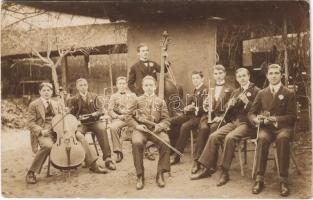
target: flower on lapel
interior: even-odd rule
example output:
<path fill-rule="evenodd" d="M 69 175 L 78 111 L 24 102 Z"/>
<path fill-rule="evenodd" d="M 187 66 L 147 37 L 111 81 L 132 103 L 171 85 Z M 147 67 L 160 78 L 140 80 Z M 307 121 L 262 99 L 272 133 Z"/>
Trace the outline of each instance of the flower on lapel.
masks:
<path fill-rule="evenodd" d="M 230 92 L 229 88 L 227 88 L 223 91 L 225 91 L 225 93 Z"/>
<path fill-rule="evenodd" d="M 88 102 L 92 103 L 94 101 L 92 99 Z"/>
<path fill-rule="evenodd" d="M 154 68 L 153 73 L 156 73 L 156 70 Z"/>
<path fill-rule="evenodd" d="M 249 92 L 247 92 L 246 96 L 249 97 L 251 97 L 251 93 Z"/>
<path fill-rule="evenodd" d="M 153 62 L 149 62 L 149 66 L 152 67 L 154 66 L 154 63 Z"/>
<path fill-rule="evenodd" d="M 281 94 L 277 96 L 279 97 L 278 98 L 281 100 L 285 99 L 283 98 L 285 97 Z"/>

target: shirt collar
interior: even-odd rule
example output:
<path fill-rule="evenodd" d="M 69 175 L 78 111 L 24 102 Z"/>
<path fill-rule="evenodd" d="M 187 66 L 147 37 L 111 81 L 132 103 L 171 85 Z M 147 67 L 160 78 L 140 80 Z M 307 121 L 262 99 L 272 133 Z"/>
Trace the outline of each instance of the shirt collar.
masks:
<path fill-rule="evenodd" d="M 250 80 L 246 85 L 240 87 L 244 89 L 244 91 L 248 89 L 250 84 Z"/>
<path fill-rule="evenodd" d="M 270 85 L 272 84 L 269 85 L 271 92 L 274 88 L 275 93 L 277 93 L 280 88 L 282 84 L 281 82 L 275 85 Z"/>
<path fill-rule="evenodd" d="M 88 92 L 85 93 L 87 94 L 84 94 L 79 92 L 80 96 L 84 97 L 85 99 L 87 96 Z"/>
<path fill-rule="evenodd" d="M 45 107 L 47 107 L 50 101 L 50 100 L 51 99 L 47 100 L 42 97 L 40 97 L 40 98 L 43 103 Z"/>
<path fill-rule="evenodd" d="M 201 83 L 200 85 L 196 87 L 196 90 L 200 89 L 204 83 Z"/>
<path fill-rule="evenodd" d="M 220 82 L 216 82 L 216 86 L 221 86 L 225 84 L 225 80 L 224 80 Z"/>
<path fill-rule="evenodd" d="M 154 93 L 151 95 L 147 95 L 149 94 L 144 93 L 144 96 L 148 97 L 152 97 L 156 95 Z"/>

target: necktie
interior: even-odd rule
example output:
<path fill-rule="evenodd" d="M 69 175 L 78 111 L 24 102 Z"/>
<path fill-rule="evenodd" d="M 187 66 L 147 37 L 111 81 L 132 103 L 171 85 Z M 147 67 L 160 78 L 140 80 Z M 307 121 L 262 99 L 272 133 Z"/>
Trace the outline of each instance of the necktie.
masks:
<path fill-rule="evenodd" d="M 273 96 L 275 95 L 275 89 L 273 87 L 271 91 Z"/>

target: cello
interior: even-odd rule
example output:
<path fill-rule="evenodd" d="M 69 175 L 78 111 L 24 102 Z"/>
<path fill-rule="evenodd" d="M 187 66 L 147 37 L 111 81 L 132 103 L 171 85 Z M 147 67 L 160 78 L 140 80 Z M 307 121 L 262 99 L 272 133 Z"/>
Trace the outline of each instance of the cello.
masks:
<path fill-rule="evenodd" d="M 76 168 L 81 165 L 85 158 L 85 152 L 80 142 L 77 141 L 75 133 L 79 124 L 79 122 L 74 115 L 69 114 L 66 110 L 64 100 L 64 96 L 62 92 L 60 93 L 59 89 L 57 89 L 58 93 L 58 97 L 59 105 L 61 105 L 61 113 L 54 116 L 52 120 L 52 127 L 53 131 L 57 133 L 57 140 L 53 145 L 50 154 L 50 158 L 52 165 L 58 169 L 63 169 L 67 170 Z"/>
<path fill-rule="evenodd" d="M 167 105 L 170 117 L 172 117 L 176 115 L 180 112 L 182 111 L 183 105 L 182 100 L 181 102 L 183 95 L 183 91 L 181 87 L 177 85 L 173 74 L 171 70 L 171 68 L 169 68 L 169 63 L 167 59 L 167 52 L 169 43 L 169 39 L 168 32 L 164 31 L 162 35 L 161 50 L 161 66 L 159 78 L 159 91 L 158 96 L 163 99 L 164 99 Z M 168 75 L 169 73 L 170 78 L 167 76 L 165 76 L 165 67 L 167 67 Z"/>

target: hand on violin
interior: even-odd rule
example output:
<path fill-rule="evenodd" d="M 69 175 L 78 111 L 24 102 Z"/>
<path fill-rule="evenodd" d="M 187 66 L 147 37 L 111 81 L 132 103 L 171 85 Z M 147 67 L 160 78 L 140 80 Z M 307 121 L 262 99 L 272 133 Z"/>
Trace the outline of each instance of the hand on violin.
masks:
<path fill-rule="evenodd" d="M 229 101 L 228 106 L 231 107 L 235 105 L 237 101 L 236 98 L 231 98 Z"/>
<path fill-rule="evenodd" d="M 128 116 L 124 115 L 118 115 L 118 117 L 117 118 L 123 121 L 127 120 L 128 118 Z"/>
<path fill-rule="evenodd" d="M 41 135 L 44 137 L 49 137 L 50 135 L 51 130 L 49 129 L 45 129 L 41 130 Z"/>
<path fill-rule="evenodd" d="M 163 127 L 161 125 L 157 124 L 156 124 L 153 132 L 158 133 L 162 131 L 163 129 Z"/>
<path fill-rule="evenodd" d="M 215 117 L 212 122 L 215 123 L 213 122 L 217 122 L 217 123 L 221 121 L 222 121 L 223 117 Z"/>
<path fill-rule="evenodd" d="M 249 100 L 246 95 L 241 95 L 238 97 L 244 104 L 248 104 L 249 102 Z"/>
<path fill-rule="evenodd" d="M 137 126 L 136 124 L 136 129 L 140 130 L 147 129 L 147 127 L 145 125 L 139 124 Z"/>

